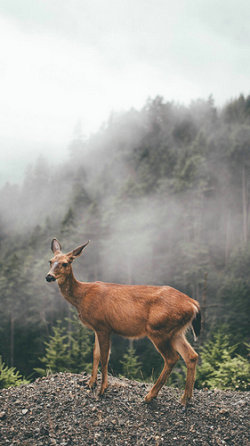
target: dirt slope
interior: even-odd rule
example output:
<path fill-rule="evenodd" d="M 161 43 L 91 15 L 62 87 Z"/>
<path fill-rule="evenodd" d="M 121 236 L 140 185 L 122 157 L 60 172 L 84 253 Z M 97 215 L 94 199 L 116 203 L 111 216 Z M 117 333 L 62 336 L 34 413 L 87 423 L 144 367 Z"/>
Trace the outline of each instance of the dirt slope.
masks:
<path fill-rule="evenodd" d="M 55 445 L 61 446 L 72 445 L 187 445 L 232 445 L 243 446 L 249 444 L 249 392 L 195 391 L 193 402 L 185 414 L 179 402 L 180 394 L 178 390 L 165 386 L 156 400 L 148 405 L 142 402 L 149 385 L 110 377 L 110 386 L 105 396 L 101 398 L 94 392 L 87 389 L 86 376 L 67 373 L 61 373 L 37 380 L 30 385 L 6 389 L 0 391 L 0 445 L 40 446 Z"/>

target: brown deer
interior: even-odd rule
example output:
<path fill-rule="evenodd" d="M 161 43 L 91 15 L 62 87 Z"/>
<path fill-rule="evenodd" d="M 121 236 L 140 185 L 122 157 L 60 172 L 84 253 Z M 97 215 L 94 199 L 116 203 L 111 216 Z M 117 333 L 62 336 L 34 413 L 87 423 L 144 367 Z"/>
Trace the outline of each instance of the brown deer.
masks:
<path fill-rule="evenodd" d="M 162 356 L 164 360 L 164 367 L 158 379 L 145 398 L 145 402 L 150 402 L 158 393 L 166 381 L 179 357 L 179 353 L 183 358 L 187 367 L 187 374 L 185 390 L 181 402 L 185 407 L 192 396 L 195 377 L 195 373 L 198 356 L 186 339 L 185 332 L 189 327 L 193 328 L 194 335 L 198 336 L 200 331 L 201 319 L 199 303 L 181 292 L 169 286 L 156 286 L 124 285 L 111 283 L 95 282 L 91 283 L 78 281 L 74 276 L 72 269 L 72 261 L 80 255 L 89 242 L 66 254 L 61 253 L 61 244 L 54 238 L 50 246 L 55 256 L 50 260 L 50 270 L 45 279 L 49 282 L 57 280 L 61 293 L 65 299 L 77 308 L 81 322 L 95 332 L 95 342 L 93 354 L 93 365 L 92 374 L 88 384 L 91 389 L 96 384 L 99 361 L 101 361 L 102 380 L 100 394 L 102 396 L 108 385 L 108 365 L 110 349 L 110 339 L 112 332 L 127 338 L 137 338 L 148 337 Z"/>

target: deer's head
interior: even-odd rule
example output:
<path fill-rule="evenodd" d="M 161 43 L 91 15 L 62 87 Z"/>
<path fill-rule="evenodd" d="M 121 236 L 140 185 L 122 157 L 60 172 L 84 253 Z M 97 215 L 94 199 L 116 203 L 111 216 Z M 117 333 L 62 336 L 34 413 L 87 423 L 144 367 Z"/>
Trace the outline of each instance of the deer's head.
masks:
<path fill-rule="evenodd" d="M 79 246 L 69 253 L 65 254 L 61 252 L 61 246 L 58 240 L 54 238 L 51 243 L 51 249 L 54 255 L 52 259 L 49 261 L 50 265 L 50 269 L 46 277 L 47 282 L 51 282 L 64 277 L 71 274 L 71 265 L 74 259 L 80 256 L 84 248 L 88 245 L 89 241 L 83 245 Z"/>

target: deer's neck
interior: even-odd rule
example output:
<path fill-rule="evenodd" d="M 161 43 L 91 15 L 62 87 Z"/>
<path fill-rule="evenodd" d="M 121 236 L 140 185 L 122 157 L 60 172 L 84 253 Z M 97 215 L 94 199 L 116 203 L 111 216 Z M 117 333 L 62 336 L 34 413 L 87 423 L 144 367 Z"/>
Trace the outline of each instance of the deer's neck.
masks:
<path fill-rule="evenodd" d="M 69 275 L 63 278 L 58 280 L 58 284 L 61 292 L 64 298 L 69 302 L 76 307 L 78 307 L 85 293 L 84 286 L 85 285 L 83 282 L 79 282 L 75 277 L 72 271 Z M 86 283 L 86 287 L 87 289 L 87 285 Z"/>

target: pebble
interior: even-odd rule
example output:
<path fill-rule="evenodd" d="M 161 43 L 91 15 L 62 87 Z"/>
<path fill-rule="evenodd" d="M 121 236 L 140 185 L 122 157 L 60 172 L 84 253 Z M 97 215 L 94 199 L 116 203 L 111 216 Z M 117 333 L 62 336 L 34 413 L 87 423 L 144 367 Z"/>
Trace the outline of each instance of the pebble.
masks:
<path fill-rule="evenodd" d="M 99 399 L 100 376 L 96 391 L 87 391 L 87 385 L 79 387 L 80 380 L 89 376 L 66 373 L 60 373 L 35 381 L 31 385 L 0 390 L 0 446 L 12 445 L 33 446 L 80 446 L 84 445 L 97 446 L 171 446 L 175 444 L 183 446 L 195 445 L 216 446 L 225 444 L 239 446 L 247 446 L 249 441 L 246 426 L 248 420 L 247 405 L 249 401 L 249 392 L 195 391 L 194 399 L 185 414 L 181 411 L 180 398 L 181 394 L 180 390 L 164 386 L 156 400 L 149 404 L 143 402 L 145 393 L 149 388 L 149 384 L 109 377 L 110 386 L 103 397 Z"/>

